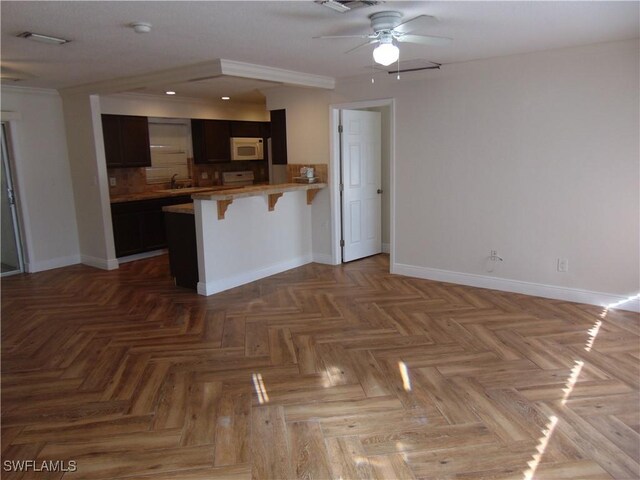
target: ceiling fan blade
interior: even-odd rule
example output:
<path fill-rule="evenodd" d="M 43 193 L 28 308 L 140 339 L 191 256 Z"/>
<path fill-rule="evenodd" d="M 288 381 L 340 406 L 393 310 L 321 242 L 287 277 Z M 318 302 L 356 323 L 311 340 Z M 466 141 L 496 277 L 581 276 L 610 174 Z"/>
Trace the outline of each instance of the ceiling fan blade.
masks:
<path fill-rule="evenodd" d="M 360 35 L 347 35 L 325 36 L 316 36 L 311 38 L 316 39 L 333 39 L 352 38 L 364 38 L 362 39 L 371 38 L 375 38 L 370 34 L 362 34 Z"/>
<path fill-rule="evenodd" d="M 436 46 L 449 45 L 453 40 L 453 39 L 446 37 L 431 36 L 421 35 L 406 34 L 396 38 L 400 42 L 406 42 L 419 44 L 426 45 Z"/>
<path fill-rule="evenodd" d="M 436 17 L 428 15 L 420 15 L 400 24 L 393 28 L 394 31 L 402 33 L 409 33 L 421 27 L 429 26 L 434 24 L 438 22 L 438 19 Z"/>
<path fill-rule="evenodd" d="M 347 54 L 350 53 L 362 47 L 376 43 L 377 41 L 376 39 L 372 39 L 351 49 L 343 53 Z"/>

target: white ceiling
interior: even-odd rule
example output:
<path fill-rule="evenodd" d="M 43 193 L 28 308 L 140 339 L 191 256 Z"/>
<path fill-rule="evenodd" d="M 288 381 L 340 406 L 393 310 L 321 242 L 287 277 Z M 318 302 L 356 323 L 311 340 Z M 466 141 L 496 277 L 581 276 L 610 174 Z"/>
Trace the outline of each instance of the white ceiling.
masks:
<path fill-rule="evenodd" d="M 261 90 L 267 88 L 280 85 L 279 83 L 260 80 L 250 79 L 239 77 L 222 75 L 218 77 L 214 78 L 160 86 L 153 86 L 135 90 L 139 93 L 155 95 L 164 95 L 166 91 L 171 90 L 176 92 L 176 96 L 180 96 L 192 98 L 209 98 L 220 100 L 222 96 L 229 96 L 234 102 L 249 103 L 255 104 L 260 103 L 265 103 L 265 97 Z"/>
<path fill-rule="evenodd" d="M 361 74 L 371 67 L 371 46 L 346 55 L 342 53 L 362 42 L 358 39 L 324 40 L 311 38 L 315 36 L 369 32 L 369 15 L 377 11 L 398 10 L 408 19 L 420 14 L 435 15 L 440 21 L 421 33 L 452 37 L 455 41 L 449 46 L 435 47 L 401 44 L 401 59 L 424 58 L 441 64 L 640 37 L 640 2 L 625 2 L 409 2 L 391 1 L 341 14 L 309 1 L 210 2 L 204 1 L 131 2 L 82 1 L 62 2 L 1 1 L 1 65 L 34 77 L 15 84 L 23 86 L 62 88 L 127 76 L 138 75 L 222 58 L 319 75 L 340 78 Z M 237 96 L 249 92 L 246 101 L 250 101 L 256 90 L 265 86 L 262 81 L 194 82 L 184 88 L 185 95 L 217 98 L 233 85 Z M 24 30 L 68 38 L 72 42 L 62 46 L 42 44 L 14 36 Z M 127 25 L 134 21 L 146 21 L 154 26 L 149 34 L 136 34 Z M 167 87 L 178 91 L 176 84 Z"/>

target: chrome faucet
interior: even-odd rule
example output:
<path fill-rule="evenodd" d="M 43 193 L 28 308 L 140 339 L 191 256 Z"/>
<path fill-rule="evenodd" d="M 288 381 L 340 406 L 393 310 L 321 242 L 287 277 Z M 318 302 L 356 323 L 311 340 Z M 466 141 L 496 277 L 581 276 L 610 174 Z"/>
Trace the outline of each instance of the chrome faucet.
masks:
<path fill-rule="evenodd" d="M 177 178 L 178 174 L 178 172 L 171 177 L 171 179 L 170 188 L 173 189 L 177 188 L 176 176 Z"/>

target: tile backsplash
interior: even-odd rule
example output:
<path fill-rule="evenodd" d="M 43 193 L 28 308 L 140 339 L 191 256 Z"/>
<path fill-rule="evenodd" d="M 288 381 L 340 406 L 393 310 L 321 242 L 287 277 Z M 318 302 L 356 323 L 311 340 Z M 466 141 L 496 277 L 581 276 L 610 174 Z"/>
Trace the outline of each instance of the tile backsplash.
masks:
<path fill-rule="evenodd" d="M 161 184 L 147 185 L 146 180 L 145 167 L 141 167 L 139 168 L 108 168 L 107 172 L 109 179 L 115 178 L 116 184 L 115 186 L 111 186 L 111 182 L 109 189 L 110 195 L 114 195 L 140 193 L 151 190 L 162 188 Z"/>
<path fill-rule="evenodd" d="M 189 169 L 192 178 L 188 180 L 182 180 L 177 183 L 187 186 L 202 187 L 222 185 L 222 173 L 230 171 L 241 171 L 250 170 L 254 172 L 255 182 L 260 183 L 268 182 L 268 166 L 266 161 L 241 161 L 213 164 L 194 164 L 192 159 L 189 159 Z M 144 167 L 138 168 L 108 168 L 108 177 L 116 178 L 116 185 L 109 188 L 110 195 L 121 195 L 153 191 L 161 189 L 170 188 L 170 182 L 147 184 L 146 179 L 146 171 Z M 293 177 L 300 176 L 300 167 L 313 167 L 319 182 L 328 182 L 328 164 L 287 164 L 287 182 L 294 182 Z M 207 179 L 202 178 L 202 173 L 206 173 Z"/>
<path fill-rule="evenodd" d="M 266 161 L 235 161 L 226 163 L 212 164 L 193 164 L 193 174 L 192 178 L 195 186 L 213 186 L 222 184 L 222 173 L 232 171 L 253 171 L 256 183 L 268 182 L 268 166 Z M 202 179 L 202 173 L 206 173 L 208 178 Z"/>
<path fill-rule="evenodd" d="M 328 180 L 328 164 L 287 164 L 287 178 L 289 182 L 294 182 L 293 177 L 300 177 L 300 169 L 303 167 L 310 167 L 314 168 L 314 175 L 318 178 L 318 182 L 326 183 Z"/>
<path fill-rule="evenodd" d="M 196 187 L 222 185 L 222 172 L 233 171 L 241 171 L 250 170 L 254 172 L 255 181 L 259 183 L 268 181 L 268 166 L 266 161 L 242 161 L 214 164 L 194 164 L 193 159 L 188 158 L 191 179 L 179 181 L 182 185 Z M 109 187 L 110 195 L 118 195 L 147 192 L 161 189 L 170 188 L 170 182 L 147 184 L 146 171 L 144 167 L 138 168 L 108 168 L 108 177 L 114 177 L 117 185 Z M 206 173 L 208 178 L 202 179 L 202 173 Z"/>

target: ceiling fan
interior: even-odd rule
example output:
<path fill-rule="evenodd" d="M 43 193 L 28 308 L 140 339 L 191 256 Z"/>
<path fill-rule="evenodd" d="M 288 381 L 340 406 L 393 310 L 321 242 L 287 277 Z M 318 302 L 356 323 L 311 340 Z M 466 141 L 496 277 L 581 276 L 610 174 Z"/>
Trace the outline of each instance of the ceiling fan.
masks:
<path fill-rule="evenodd" d="M 378 43 L 373 52 L 374 61 L 379 64 L 387 66 L 398 60 L 399 56 L 399 49 L 396 44 L 400 42 L 404 42 L 435 46 L 448 44 L 452 42 L 451 38 L 417 34 L 411 33 L 425 22 L 436 21 L 435 17 L 427 15 L 420 15 L 401 23 L 402 13 L 395 11 L 384 11 L 375 13 L 369 16 L 373 33 L 350 35 L 324 36 L 314 37 L 322 39 L 357 38 L 367 39 L 366 42 L 349 50 L 344 53 L 349 53 L 364 46 Z"/>

